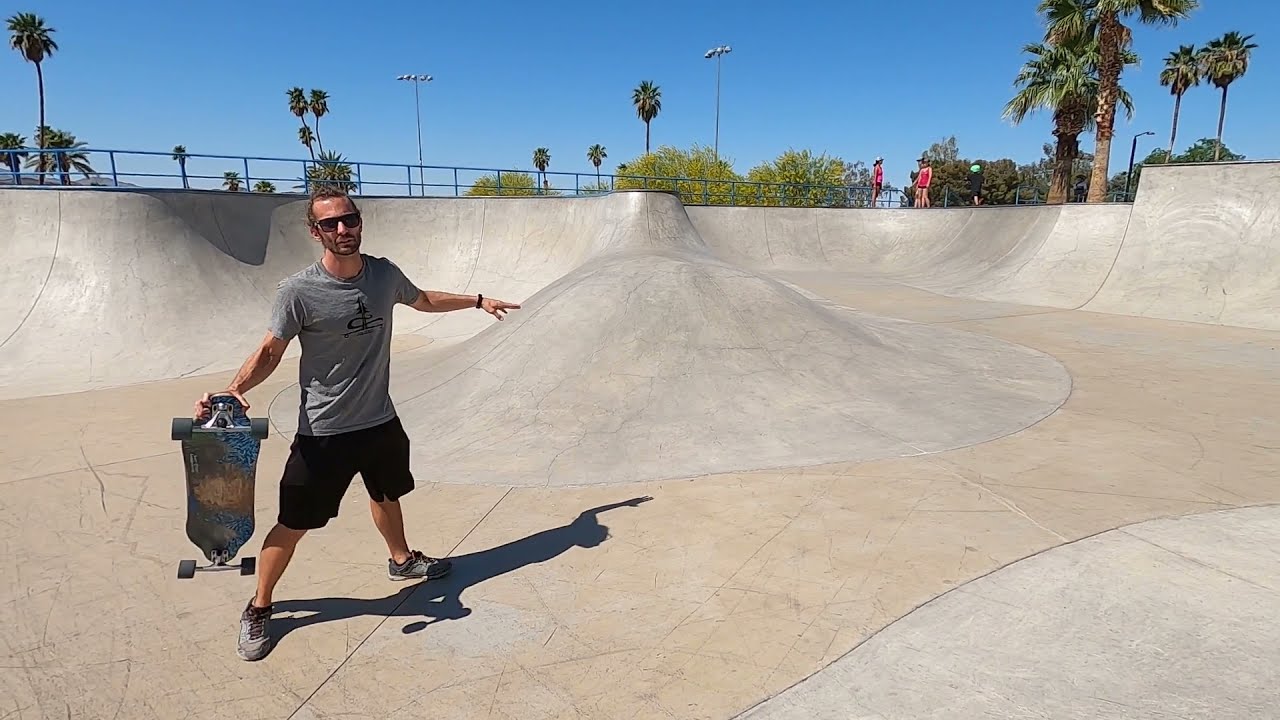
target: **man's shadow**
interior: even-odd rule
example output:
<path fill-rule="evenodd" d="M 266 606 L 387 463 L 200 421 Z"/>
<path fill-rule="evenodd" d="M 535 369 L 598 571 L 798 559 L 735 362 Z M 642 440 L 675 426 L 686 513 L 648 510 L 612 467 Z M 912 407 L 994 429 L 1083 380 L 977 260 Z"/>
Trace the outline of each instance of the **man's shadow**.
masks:
<path fill-rule="evenodd" d="M 426 619 L 410 623 L 401 630 L 405 633 L 417 632 L 436 622 L 466 618 L 472 611 L 461 604 L 461 595 L 467 588 L 526 566 L 547 561 L 574 547 L 593 548 L 609 538 L 608 527 L 599 523 L 597 515 L 621 507 L 635 507 L 653 498 L 646 496 L 585 510 L 568 524 L 550 529 L 489 549 L 452 557 L 453 567 L 451 573 L 443 579 L 416 582 L 385 598 L 369 599 L 337 598 L 333 597 L 276 601 L 274 613 L 305 613 L 300 617 L 274 617 L 270 627 L 274 645 L 278 644 L 288 633 L 313 624 L 343 620 L 364 616 L 420 616 Z"/>

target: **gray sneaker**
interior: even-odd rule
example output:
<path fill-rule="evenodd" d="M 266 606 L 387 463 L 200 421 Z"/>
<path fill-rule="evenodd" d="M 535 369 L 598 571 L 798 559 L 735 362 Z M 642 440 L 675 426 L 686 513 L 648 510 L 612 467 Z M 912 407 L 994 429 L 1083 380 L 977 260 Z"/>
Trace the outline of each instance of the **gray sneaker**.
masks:
<path fill-rule="evenodd" d="M 270 644 L 270 638 L 268 632 L 272 610 L 270 606 L 263 608 L 254 607 L 251 599 L 241 615 L 239 641 L 237 654 L 242 659 L 248 661 L 257 661 L 267 654 Z"/>
<path fill-rule="evenodd" d="M 449 560 L 433 558 L 425 555 L 419 551 L 413 550 L 403 564 L 396 564 L 393 559 L 388 559 L 388 578 L 394 581 L 399 581 L 424 578 L 429 580 L 441 578 L 450 572 L 452 565 Z"/>

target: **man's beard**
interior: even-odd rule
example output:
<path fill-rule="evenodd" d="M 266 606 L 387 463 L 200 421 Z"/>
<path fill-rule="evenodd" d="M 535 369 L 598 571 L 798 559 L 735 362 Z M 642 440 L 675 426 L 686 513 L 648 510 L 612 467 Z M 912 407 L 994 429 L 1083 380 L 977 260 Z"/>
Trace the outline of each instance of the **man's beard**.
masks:
<path fill-rule="evenodd" d="M 333 240 L 326 240 L 325 247 L 331 252 L 335 254 L 344 256 L 353 255 L 359 252 L 360 246 L 360 240 L 357 238 L 343 239 L 345 238 L 336 238 Z"/>

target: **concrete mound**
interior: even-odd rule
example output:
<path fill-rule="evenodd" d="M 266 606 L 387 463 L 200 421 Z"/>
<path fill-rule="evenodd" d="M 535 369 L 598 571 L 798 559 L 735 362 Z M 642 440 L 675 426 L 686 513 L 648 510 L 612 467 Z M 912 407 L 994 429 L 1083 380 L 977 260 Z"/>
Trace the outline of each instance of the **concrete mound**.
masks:
<path fill-rule="evenodd" d="M 822 305 L 778 282 L 735 267 L 687 246 L 657 250 L 661 235 L 641 235 L 627 240 L 613 233 L 614 250 L 595 257 L 529 299 L 522 310 L 473 337 L 446 358 L 401 356 L 397 361 L 393 394 L 407 431 L 414 441 L 414 467 L 430 468 L 432 482 L 555 486 L 626 482 L 793 465 L 923 454 L 976 443 L 1020 430 L 1053 412 L 1070 392 L 1066 370 L 1046 355 L 987 337 L 849 312 Z M 296 397 L 286 392 L 271 409 L 278 426 L 295 424 Z"/>

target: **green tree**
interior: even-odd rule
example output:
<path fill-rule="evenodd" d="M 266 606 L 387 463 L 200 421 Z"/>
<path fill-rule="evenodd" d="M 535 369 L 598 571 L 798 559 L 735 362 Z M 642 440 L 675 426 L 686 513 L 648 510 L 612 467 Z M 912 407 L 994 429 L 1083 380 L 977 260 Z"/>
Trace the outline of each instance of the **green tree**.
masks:
<path fill-rule="evenodd" d="M 468 196 L 532 196 L 537 193 L 535 178 L 527 173 L 516 171 L 504 171 L 499 173 L 480 176 L 464 194 Z"/>
<path fill-rule="evenodd" d="M 313 162 L 316 158 L 315 152 L 312 146 L 314 136 L 306 120 L 306 115 L 310 109 L 310 104 L 302 87 L 294 87 L 286 90 L 289 112 L 300 120 L 301 124 L 298 135 L 299 139 L 308 149 Z"/>
<path fill-rule="evenodd" d="M 1132 34 L 1123 22 L 1134 15 L 1142 24 L 1173 26 L 1199 6 L 1199 0 L 1041 0 L 1039 7 L 1048 21 L 1047 42 L 1058 45 L 1070 44 L 1095 35 L 1098 43 L 1098 99 L 1094 116 L 1095 150 L 1087 200 L 1091 202 L 1105 201 L 1111 145 L 1114 134 L 1114 122 L 1121 95 L 1120 76 L 1130 50 Z"/>
<path fill-rule="evenodd" d="M 46 25 L 44 19 L 33 13 L 16 13 L 8 19 L 7 27 L 10 34 L 10 46 L 35 66 L 38 85 L 39 119 L 38 128 L 47 128 L 43 71 L 43 62 L 54 54 L 59 48 L 52 36 L 57 30 Z M 37 132 L 37 141 L 41 150 L 45 149 L 43 133 Z M 38 177 L 39 184 L 44 184 L 44 175 Z M 43 166 L 45 161 L 41 160 L 38 164 Z"/>
<path fill-rule="evenodd" d="M 226 190 L 233 192 L 239 192 L 241 188 L 241 180 L 238 171 L 225 171 L 223 185 Z"/>
<path fill-rule="evenodd" d="M 1166 158 L 1172 155 L 1175 147 L 1181 100 L 1184 94 L 1191 88 L 1199 85 L 1202 78 L 1202 64 L 1194 45 L 1181 45 L 1178 50 L 1170 53 L 1165 59 L 1165 65 L 1159 77 L 1160 85 L 1170 88 L 1170 92 L 1175 98 L 1170 141 Z"/>
<path fill-rule="evenodd" d="M 315 163 L 307 167 L 305 178 L 305 187 L 312 188 L 319 186 L 333 186 L 347 193 L 354 193 L 358 188 L 353 179 L 353 167 L 337 151 L 321 151 Z"/>
<path fill-rule="evenodd" d="M 22 162 L 27 159 L 28 153 L 21 150 L 27 147 L 27 141 L 25 137 L 17 133 L 7 132 L 0 135 L 0 155 L 13 175 L 15 185 L 19 183 L 21 178 L 19 174 Z"/>
<path fill-rule="evenodd" d="M 741 184 L 745 179 L 733 170 L 731 161 L 722 156 L 717 158 L 712 148 L 696 144 L 688 151 L 669 146 L 662 146 L 637 158 L 618 164 L 620 175 L 615 178 L 614 189 L 658 189 L 678 192 L 683 202 L 691 204 L 731 205 L 736 195 L 737 204 L 755 204 L 748 199 L 756 193 L 755 187 Z"/>
<path fill-rule="evenodd" d="M 532 158 L 532 162 L 539 172 L 539 178 L 543 187 L 547 185 L 545 173 L 551 159 L 549 149 L 544 147 L 535 148 Z"/>
<path fill-rule="evenodd" d="M 1209 42 L 1201 52 L 1201 62 L 1204 75 L 1222 92 L 1217 133 L 1217 142 L 1219 149 L 1215 154 L 1215 160 L 1219 158 L 1226 112 L 1228 87 L 1247 72 L 1251 51 L 1259 46 L 1250 42 L 1254 35 L 1242 36 L 1239 32 L 1231 31 Z"/>
<path fill-rule="evenodd" d="M 799 151 L 790 148 L 771 161 L 753 167 L 747 174 L 747 179 L 754 182 L 768 184 L 763 188 L 764 204 L 798 207 L 827 206 L 845 206 L 849 204 L 848 192 L 844 185 L 844 178 L 851 168 L 843 159 L 822 154 L 817 156 L 807 149 Z"/>
<path fill-rule="evenodd" d="M 587 151 L 587 158 L 596 169 L 597 181 L 596 185 L 601 186 L 600 173 L 600 167 L 604 159 L 607 158 L 605 147 L 597 143 L 590 146 Z"/>
<path fill-rule="evenodd" d="M 638 117 L 645 123 L 645 152 L 650 153 L 650 123 L 661 111 L 661 89 L 651 81 L 646 81 L 641 82 L 633 91 L 632 102 Z"/>
<path fill-rule="evenodd" d="M 276 193 L 276 188 L 272 182 L 265 180 L 258 180 L 253 187 L 253 192 L 258 193 Z"/>
<path fill-rule="evenodd" d="M 172 153 L 172 159 L 176 161 L 179 165 L 184 189 L 189 189 L 189 182 L 186 170 L 187 151 L 184 145 L 179 144 L 174 147 Z"/>
<path fill-rule="evenodd" d="M 1100 90 L 1098 71 L 1100 61 L 1099 46 L 1095 33 L 1089 28 L 1081 32 L 1063 35 L 1055 42 L 1024 45 L 1023 51 L 1030 56 L 1015 78 L 1014 84 L 1019 90 L 1004 108 L 1003 116 L 1018 124 L 1037 110 L 1051 110 L 1054 126 L 1053 133 L 1056 140 L 1053 165 L 1047 196 L 1047 203 L 1058 204 L 1066 201 L 1076 158 L 1079 154 L 1079 137 L 1081 133 L 1096 128 L 1094 110 L 1097 106 Z M 1082 16 L 1086 7 L 1093 0 L 1056 0 L 1053 11 L 1063 16 Z M 1133 111 L 1132 98 L 1122 86 L 1117 93 L 1118 100 L 1131 116 Z M 1136 62 L 1137 58 L 1126 51 L 1122 59 L 1126 62 Z"/>
<path fill-rule="evenodd" d="M 315 140 L 322 154 L 324 152 L 324 148 L 319 129 L 320 118 L 327 114 L 329 110 L 328 103 L 329 97 L 326 91 L 318 89 L 311 89 L 310 93 L 308 106 L 314 118 L 315 128 L 314 126 Z"/>

